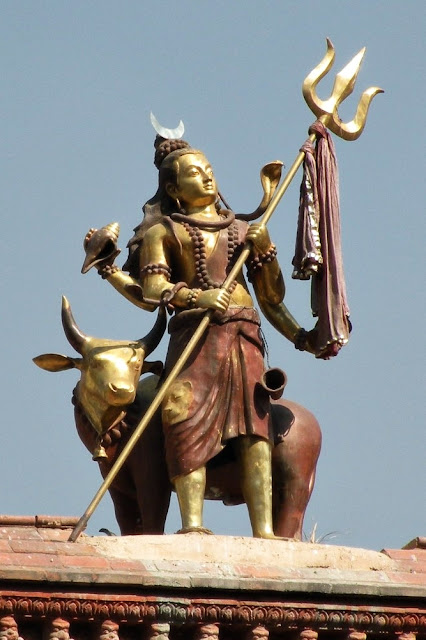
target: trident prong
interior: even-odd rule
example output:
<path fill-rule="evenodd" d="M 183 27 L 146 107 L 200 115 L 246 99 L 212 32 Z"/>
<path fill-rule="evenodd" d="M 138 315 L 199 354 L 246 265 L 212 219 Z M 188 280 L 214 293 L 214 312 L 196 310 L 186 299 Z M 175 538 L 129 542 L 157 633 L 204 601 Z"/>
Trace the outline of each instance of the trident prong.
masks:
<path fill-rule="evenodd" d="M 303 95 L 309 107 L 328 129 L 345 140 L 355 140 L 360 136 L 364 128 L 370 103 L 376 94 L 384 92 L 380 87 L 371 87 L 364 91 L 358 104 L 354 119 L 346 123 L 342 122 L 338 114 L 338 107 L 353 91 L 356 80 L 365 52 L 365 47 L 359 52 L 352 59 L 336 76 L 331 96 L 325 101 L 317 97 L 316 87 L 320 80 L 326 75 L 333 65 L 335 54 L 334 48 L 331 42 L 327 37 L 327 51 L 321 62 L 312 70 L 303 83 Z"/>

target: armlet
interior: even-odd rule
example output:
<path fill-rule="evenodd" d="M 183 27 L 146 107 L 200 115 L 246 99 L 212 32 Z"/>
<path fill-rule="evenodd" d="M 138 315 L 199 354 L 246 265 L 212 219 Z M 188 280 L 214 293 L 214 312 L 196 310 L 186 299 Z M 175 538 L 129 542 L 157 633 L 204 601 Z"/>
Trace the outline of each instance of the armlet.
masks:
<path fill-rule="evenodd" d="M 171 273 L 171 269 L 166 264 L 158 263 L 150 263 L 141 268 L 140 273 L 141 278 L 147 275 L 160 275 L 158 274 L 164 275 L 170 282 Z"/>

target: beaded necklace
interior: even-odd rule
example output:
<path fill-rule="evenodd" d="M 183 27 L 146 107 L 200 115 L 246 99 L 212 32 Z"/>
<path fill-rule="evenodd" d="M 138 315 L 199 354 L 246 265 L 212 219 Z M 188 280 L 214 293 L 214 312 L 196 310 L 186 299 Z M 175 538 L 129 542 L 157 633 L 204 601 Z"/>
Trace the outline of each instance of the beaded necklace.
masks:
<path fill-rule="evenodd" d="M 172 214 L 172 219 L 180 222 L 187 232 L 191 239 L 192 243 L 196 274 L 201 284 L 201 290 L 220 288 L 223 283 L 213 280 L 208 273 L 206 249 L 203 235 L 201 229 L 219 231 L 227 227 L 227 262 L 229 266 L 234 256 L 235 250 L 238 244 L 238 228 L 235 222 L 235 215 L 231 212 L 226 212 L 226 214 L 220 216 L 225 219 L 216 222 L 195 220 L 189 216 L 179 213 Z M 237 284 L 235 280 L 229 289 L 231 294 Z"/>

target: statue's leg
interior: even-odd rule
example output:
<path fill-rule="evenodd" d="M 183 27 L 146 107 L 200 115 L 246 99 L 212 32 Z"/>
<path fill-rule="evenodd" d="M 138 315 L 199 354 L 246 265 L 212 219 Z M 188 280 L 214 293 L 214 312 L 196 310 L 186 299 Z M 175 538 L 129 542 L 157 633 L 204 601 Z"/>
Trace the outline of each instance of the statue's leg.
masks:
<path fill-rule="evenodd" d="M 275 538 L 272 522 L 272 485 L 271 462 L 271 444 L 266 440 L 252 436 L 241 436 L 237 442 L 237 448 L 239 452 L 242 492 L 247 505 L 254 538 Z"/>
<path fill-rule="evenodd" d="M 182 526 L 181 533 L 191 532 L 212 533 L 203 528 L 203 510 L 206 480 L 206 470 L 204 466 L 185 475 L 179 476 L 174 479 L 174 485 L 177 495 L 181 514 Z"/>

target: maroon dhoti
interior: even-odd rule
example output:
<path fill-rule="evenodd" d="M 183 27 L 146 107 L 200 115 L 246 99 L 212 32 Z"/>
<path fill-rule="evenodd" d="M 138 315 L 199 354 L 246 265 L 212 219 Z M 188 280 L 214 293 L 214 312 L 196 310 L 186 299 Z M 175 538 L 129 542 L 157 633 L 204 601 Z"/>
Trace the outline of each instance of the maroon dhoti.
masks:
<path fill-rule="evenodd" d="M 188 473 L 205 465 L 221 451 L 230 439 L 243 435 L 254 435 L 270 440 L 269 397 L 260 383 L 264 368 L 263 354 L 264 350 L 258 314 L 253 308 L 229 308 L 225 314 L 215 314 L 207 330 L 163 401 L 163 422 L 168 469 L 171 478 Z M 169 329 L 171 336 L 166 362 L 166 375 L 170 372 L 197 327 L 202 316 L 199 310 L 179 312 L 170 322 Z M 174 405 L 176 410 L 169 413 L 166 408 Z M 183 402 L 179 402 L 178 396 L 184 396 Z"/>

